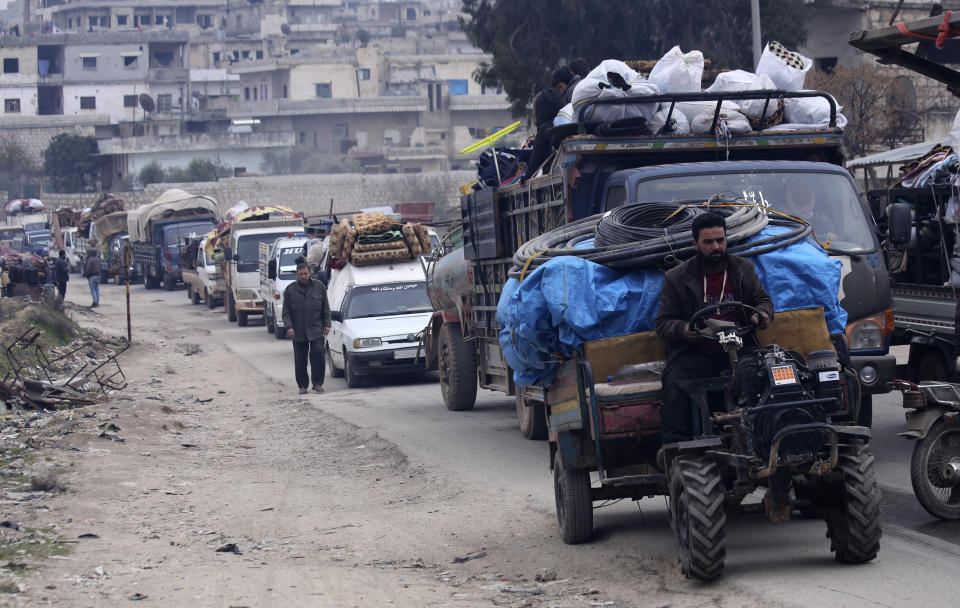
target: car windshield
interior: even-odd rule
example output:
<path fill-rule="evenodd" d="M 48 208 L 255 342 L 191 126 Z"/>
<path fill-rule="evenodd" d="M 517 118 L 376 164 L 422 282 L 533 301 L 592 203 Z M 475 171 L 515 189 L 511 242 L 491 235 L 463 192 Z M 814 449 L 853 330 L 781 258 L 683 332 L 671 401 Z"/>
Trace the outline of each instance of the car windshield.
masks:
<path fill-rule="evenodd" d="M 833 253 L 860 253 L 874 251 L 876 247 L 874 236 L 857 192 L 851 181 L 842 175 L 823 172 L 747 171 L 734 173 L 666 175 L 637 183 L 636 202 L 645 202 L 704 200 L 713 195 L 723 193 L 757 202 L 776 211 L 803 218 L 813 225 L 817 240 Z"/>
<path fill-rule="evenodd" d="M 28 239 L 31 244 L 48 244 L 50 241 L 50 235 L 47 233 L 39 233 L 37 234 L 32 234 L 28 235 Z"/>
<path fill-rule="evenodd" d="M 344 318 L 349 319 L 431 312 L 432 306 L 427 294 L 424 281 L 410 283 L 394 283 L 378 285 L 355 287 L 349 294 L 344 307 Z"/>
<path fill-rule="evenodd" d="M 237 267 L 237 272 L 250 272 L 258 270 L 259 262 L 259 247 L 260 243 L 273 243 L 276 239 L 289 235 L 289 230 L 279 233 L 257 234 L 238 237 L 236 256 L 238 256 Z"/>
<path fill-rule="evenodd" d="M 214 226 L 212 222 L 184 222 L 165 227 L 165 243 L 169 246 L 182 246 L 185 238 L 200 238 L 209 232 Z"/>
<path fill-rule="evenodd" d="M 292 279 L 296 278 L 296 262 L 297 258 L 303 255 L 303 246 L 299 247 L 285 247 L 280 250 L 278 275 L 282 279 Z"/>

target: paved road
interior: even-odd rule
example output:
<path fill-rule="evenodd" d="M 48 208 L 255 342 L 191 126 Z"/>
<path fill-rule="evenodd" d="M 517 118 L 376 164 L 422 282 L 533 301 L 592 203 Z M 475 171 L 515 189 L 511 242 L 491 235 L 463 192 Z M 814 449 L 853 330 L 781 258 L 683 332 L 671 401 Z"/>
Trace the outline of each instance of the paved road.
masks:
<path fill-rule="evenodd" d="M 883 396 L 875 400 L 873 445 L 884 489 L 885 531 L 880 558 L 865 566 L 843 566 L 833 562 L 822 521 L 795 521 L 774 527 L 758 516 L 734 517 L 728 525 L 728 555 L 725 579 L 710 590 L 720 592 L 724 585 L 736 585 L 785 605 L 861 606 L 956 605 L 953 580 L 960 565 L 960 522 L 942 522 L 926 514 L 913 497 L 908 470 L 912 443 L 895 435 L 903 429 L 903 415 L 897 397 Z M 373 428 L 414 459 L 435 470 L 495 492 L 511 494 L 549 515 L 554 511 L 552 482 L 548 469 L 546 444 L 525 440 L 517 433 L 513 400 L 482 390 L 475 410 L 455 414 L 444 409 L 434 375 L 376 381 L 364 389 L 349 391 L 341 379 L 327 379 L 323 408 L 355 424 Z M 147 291 L 133 286 L 134 332 L 157 321 L 182 324 L 185 336 L 217 340 L 282 386 L 284 395 L 294 392 L 291 343 L 274 339 L 255 318 L 250 327 L 240 328 L 227 322 L 222 308 L 191 307 L 184 292 Z M 642 546 L 670 560 L 675 555 L 663 497 L 633 503 L 627 500 L 595 513 L 597 538 L 589 549 L 600 559 L 628 559 L 634 547 Z M 123 301 L 120 287 L 102 286 L 104 306 L 119 306 Z"/>

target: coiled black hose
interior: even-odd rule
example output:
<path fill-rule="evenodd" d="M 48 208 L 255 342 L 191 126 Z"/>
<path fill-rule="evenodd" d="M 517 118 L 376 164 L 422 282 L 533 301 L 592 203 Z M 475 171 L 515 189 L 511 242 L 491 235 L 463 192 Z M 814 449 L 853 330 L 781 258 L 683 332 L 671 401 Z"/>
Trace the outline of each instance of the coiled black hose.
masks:
<path fill-rule="evenodd" d="M 668 269 L 693 256 L 695 252 L 690 225 L 697 214 L 710 210 L 725 216 L 728 252 L 744 256 L 755 256 L 802 241 L 812 234 L 812 228 L 803 221 L 784 216 L 770 215 L 758 205 L 744 202 L 704 206 L 687 206 L 676 203 L 642 203 L 621 207 L 613 212 L 588 217 L 539 236 L 523 244 L 514 255 L 510 277 L 521 278 L 550 259 L 565 255 L 574 255 L 605 266 L 622 269 Z M 787 231 L 748 243 L 748 239 L 762 230 L 769 224 L 785 227 Z M 592 247 L 580 246 L 589 239 L 595 239 Z M 604 223 L 604 237 L 602 246 L 599 234 Z M 655 224 L 669 224 L 667 230 Z"/>

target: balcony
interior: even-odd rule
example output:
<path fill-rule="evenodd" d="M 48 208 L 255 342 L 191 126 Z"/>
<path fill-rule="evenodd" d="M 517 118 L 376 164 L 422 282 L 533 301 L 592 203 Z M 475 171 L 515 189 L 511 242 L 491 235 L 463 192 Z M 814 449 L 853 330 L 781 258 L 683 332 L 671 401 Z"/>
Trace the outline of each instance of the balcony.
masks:
<path fill-rule="evenodd" d="M 149 69 L 149 78 L 151 82 L 186 82 L 189 78 L 189 70 L 185 68 L 158 67 Z"/>
<path fill-rule="evenodd" d="M 509 111 L 510 105 L 505 95 L 451 95 L 448 102 L 450 111 Z"/>
<path fill-rule="evenodd" d="M 62 86 L 64 82 L 64 75 L 60 72 L 55 74 L 38 74 L 37 79 L 37 86 Z"/>
<path fill-rule="evenodd" d="M 327 23 L 291 23 L 290 25 L 291 32 L 296 33 L 324 33 L 333 34 L 337 32 L 339 28 L 339 24 Z"/>
<path fill-rule="evenodd" d="M 235 133 L 212 133 L 122 138 L 115 138 L 97 141 L 101 155 L 134 154 L 168 152 L 206 151 L 292 147 L 295 143 L 294 132 Z"/>

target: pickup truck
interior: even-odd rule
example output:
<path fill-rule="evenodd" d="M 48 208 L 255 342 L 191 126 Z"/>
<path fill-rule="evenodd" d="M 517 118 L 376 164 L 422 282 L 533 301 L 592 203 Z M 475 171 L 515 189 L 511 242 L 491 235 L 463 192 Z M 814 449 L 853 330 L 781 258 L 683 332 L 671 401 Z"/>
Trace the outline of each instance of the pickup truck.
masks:
<path fill-rule="evenodd" d="M 188 239 L 183 250 L 184 263 L 181 272 L 182 280 L 187 286 L 187 298 L 196 306 L 203 300 L 208 308 L 214 308 L 218 303 L 222 303 L 225 290 L 225 285 L 219 267 L 213 260 L 209 258 L 205 250 L 206 237 L 199 239 Z"/>
<path fill-rule="evenodd" d="M 677 103 L 699 102 L 713 110 L 716 125 L 723 101 L 762 100 L 772 104 L 781 99 L 819 97 L 831 108 L 828 125 L 797 130 L 727 134 L 723 136 L 685 134 L 643 135 L 624 130 L 588 135 L 584 122 L 564 126 L 571 130 L 561 136 L 554 161 L 542 175 L 521 184 L 479 190 L 462 197 L 463 246 L 448 251 L 427 271 L 427 284 L 435 312 L 425 338 L 428 354 L 440 353 L 441 394 L 448 410 L 470 410 L 474 405 L 478 386 L 515 396 L 521 432 L 527 438 L 542 438 L 546 432 L 543 390 L 533 387 L 518 389 L 500 347 L 496 312 L 500 294 L 518 247 L 538 235 L 623 204 L 651 201 L 706 200 L 717 193 L 730 192 L 776 210 L 786 206 L 786 184 L 805 183 L 812 185 L 818 197 L 833 202 L 841 229 L 827 251 L 844 265 L 839 298 L 849 317 L 845 335 L 863 389 L 858 422 L 869 427 L 872 416 L 872 394 L 884 393 L 895 372 L 895 360 L 889 353 L 893 314 L 886 264 L 879 252 L 877 229 L 853 178 L 844 170 L 843 131 L 836 126 L 836 104 L 832 97 L 820 92 L 746 91 L 721 93 L 664 94 L 611 103 L 657 103 L 667 113 L 677 112 Z"/>
<path fill-rule="evenodd" d="M 128 232 L 131 237 L 133 250 L 133 260 L 137 268 L 137 274 L 142 276 L 146 289 L 157 288 L 162 284 L 167 291 L 175 289 L 181 278 L 180 253 L 185 239 L 200 237 L 214 228 L 218 211 L 216 201 L 210 197 L 191 194 L 179 189 L 171 189 L 163 193 L 154 202 L 127 213 Z"/>
<path fill-rule="evenodd" d="M 259 244 L 259 254 L 260 296 L 262 300 L 264 323 L 267 331 L 275 335 L 277 340 L 286 338 L 286 328 L 283 324 L 282 316 L 283 294 L 287 286 L 296 280 L 296 259 L 304 254 L 304 246 L 309 240 L 304 237 L 280 237 L 272 243 L 263 242 Z"/>
<path fill-rule="evenodd" d="M 237 221 L 229 227 L 229 234 L 221 235 L 221 242 L 224 243 L 223 255 L 219 257 L 221 272 L 225 282 L 225 307 L 228 320 L 242 326 L 246 326 L 250 315 L 263 315 L 264 311 L 259 291 L 260 280 L 259 271 L 259 247 L 261 243 L 271 243 L 282 237 L 304 236 L 304 225 L 302 216 L 271 219 Z"/>

